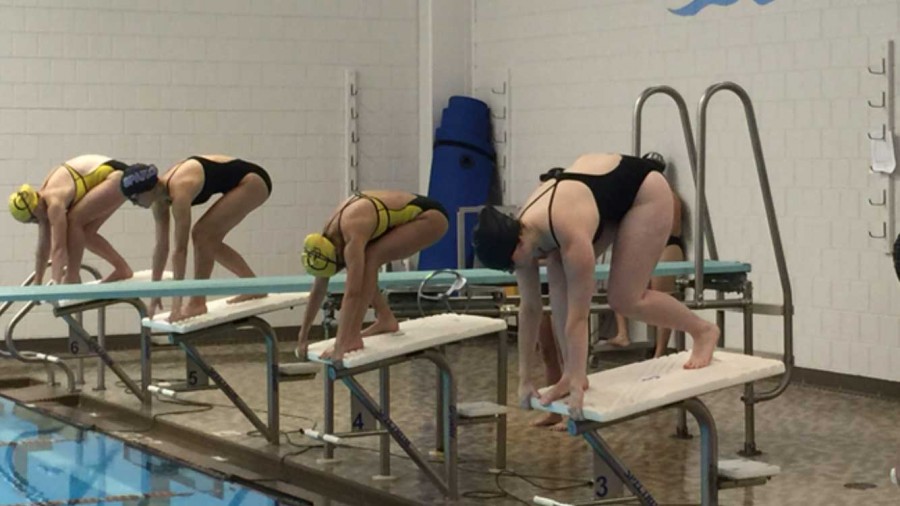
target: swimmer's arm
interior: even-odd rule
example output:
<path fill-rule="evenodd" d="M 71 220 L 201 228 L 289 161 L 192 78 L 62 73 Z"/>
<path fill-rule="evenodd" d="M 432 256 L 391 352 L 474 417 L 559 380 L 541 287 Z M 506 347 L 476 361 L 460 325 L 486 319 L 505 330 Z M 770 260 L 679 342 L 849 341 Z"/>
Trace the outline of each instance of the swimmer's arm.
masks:
<path fill-rule="evenodd" d="M 591 242 L 587 240 L 565 241 L 560 252 L 565 273 L 567 290 L 567 309 L 565 331 L 567 355 L 566 371 L 575 377 L 584 377 L 586 373 L 588 337 L 588 323 L 591 301 L 596 289 L 596 281 L 594 275 L 596 260 Z"/>
<path fill-rule="evenodd" d="M 367 241 L 360 236 L 351 237 L 344 247 L 344 262 L 346 266 L 346 276 L 344 294 L 340 310 L 337 340 L 345 340 L 348 333 L 360 333 L 362 324 L 369 301 L 363 301 L 363 292 L 367 267 L 365 251 Z"/>
<path fill-rule="evenodd" d="M 168 259 L 170 236 L 170 222 L 169 207 L 168 203 L 158 202 L 153 204 L 152 209 L 155 225 L 155 244 L 152 259 L 152 280 L 157 281 L 161 279 L 167 263 Z"/>
<path fill-rule="evenodd" d="M 172 264 L 173 276 L 175 280 L 181 280 L 185 279 L 187 253 L 191 227 L 191 200 L 185 196 L 172 195 L 172 218 L 174 222 L 174 245 L 172 249 Z M 182 297 L 178 296 L 172 298 L 171 314 L 175 315 L 180 312 L 182 304 Z"/>
<path fill-rule="evenodd" d="M 520 266 L 515 271 L 520 298 L 518 317 L 519 380 L 520 386 L 530 384 L 529 380 L 533 365 L 532 361 L 537 340 L 539 327 L 543 309 L 543 303 L 538 265 L 535 261 L 532 265 Z M 519 391 L 520 396 L 532 393 Z"/>
<path fill-rule="evenodd" d="M 50 246 L 51 278 L 53 282 L 58 284 L 62 282 L 65 268 L 67 264 L 67 212 L 65 207 L 59 203 L 47 200 L 47 213 L 50 230 Z"/>
<path fill-rule="evenodd" d="M 39 223 L 39 231 L 38 240 L 35 258 L 35 274 L 33 284 L 38 285 L 42 284 L 44 275 L 50 255 L 50 245 L 51 241 L 50 232 L 50 224 L 41 220 Z"/>
<path fill-rule="evenodd" d="M 321 308 L 326 295 L 329 282 L 329 278 L 323 277 L 317 277 L 314 281 L 310 293 L 300 331 L 300 342 L 305 343 L 308 338 L 309 331 L 315 318 L 316 314 Z"/>

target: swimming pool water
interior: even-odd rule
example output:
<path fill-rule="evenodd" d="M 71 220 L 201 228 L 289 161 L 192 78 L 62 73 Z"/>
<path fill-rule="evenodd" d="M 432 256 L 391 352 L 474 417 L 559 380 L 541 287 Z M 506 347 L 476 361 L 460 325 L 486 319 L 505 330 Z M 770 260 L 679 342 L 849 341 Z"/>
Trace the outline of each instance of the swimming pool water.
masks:
<path fill-rule="evenodd" d="M 115 506 L 290 506 L 306 504 L 296 500 L 287 502 L 184 466 L 171 460 L 147 453 L 108 436 L 72 426 L 43 415 L 0 397 L 0 506 L 38 505 L 49 506 L 77 504 Z"/>

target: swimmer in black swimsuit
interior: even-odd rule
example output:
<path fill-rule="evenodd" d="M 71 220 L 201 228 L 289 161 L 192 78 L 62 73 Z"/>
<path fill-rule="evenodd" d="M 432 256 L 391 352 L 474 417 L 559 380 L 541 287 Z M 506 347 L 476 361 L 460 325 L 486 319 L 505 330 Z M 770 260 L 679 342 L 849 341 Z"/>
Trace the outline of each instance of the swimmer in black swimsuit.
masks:
<path fill-rule="evenodd" d="M 900 280 L 900 235 L 898 235 L 894 243 L 892 256 L 893 256 L 894 267 L 898 280 Z"/>
<path fill-rule="evenodd" d="M 252 211 L 264 203 L 272 192 L 272 180 L 264 169 L 250 162 L 225 155 L 192 156 L 174 166 L 159 178 L 155 165 L 126 170 L 122 178 L 121 192 L 136 205 L 153 209 L 156 226 L 156 245 L 153 256 L 153 280 L 160 280 L 168 258 L 170 214 L 174 220 L 174 245 L 171 249 L 174 279 L 184 279 L 186 272 L 186 258 L 189 239 L 194 243 L 194 279 L 209 279 L 216 261 L 239 277 L 255 277 L 255 273 L 239 253 L 223 242 L 224 237 Z M 206 296 L 193 296 L 183 305 L 180 297 L 174 297 L 169 321 L 175 321 L 206 313 Z M 213 194 L 223 194 L 203 215 L 192 228 L 191 207 L 207 202 Z M 250 294 L 232 297 L 229 302 L 234 303 L 264 296 Z M 151 316 L 162 306 L 159 298 L 153 298 L 149 309 Z"/>
<path fill-rule="evenodd" d="M 546 258 L 554 331 L 566 345 L 562 351 L 564 366 L 563 377 L 540 398 L 541 403 L 548 404 L 569 394 L 570 414 L 577 419 L 582 418 L 583 391 L 588 387 L 586 374 L 588 337 L 587 325 L 591 299 L 596 287 L 594 272 L 596 257 L 614 242 L 608 293 L 610 305 L 622 314 L 659 326 L 684 330 L 694 337 L 693 353 L 685 368 L 699 368 L 709 364 L 720 334 L 716 325 L 700 318 L 671 296 L 647 288 L 653 269 L 661 254 L 671 227 L 672 213 L 671 189 L 655 164 L 648 160 L 617 154 L 589 154 L 578 158 L 572 166 L 551 176 L 531 195 L 518 219 L 505 216 L 489 205 L 479 216 L 479 224 L 474 233 L 475 251 L 482 263 L 488 267 L 516 272 L 521 299 L 519 311 L 520 403 L 527 407 L 530 397 L 538 394 L 529 380 L 534 346 L 542 309 L 538 260 Z"/>
<path fill-rule="evenodd" d="M 659 260 L 661 262 L 684 261 L 686 252 L 682 236 L 682 201 L 673 188 L 672 192 L 673 200 L 673 213 L 672 226 L 665 247 Z M 630 344 L 627 321 L 625 317 L 619 313 L 615 313 L 617 326 L 617 335 L 605 342 L 614 346 L 625 347 Z M 666 293 L 675 293 L 675 276 L 653 276 L 650 281 L 650 289 Z M 665 327 L 657 328 L 654 359 L 664 355 L 673 329 Z M 661 172 L 665 173 L 666 163 L 665 159 L 661 154 L 654 152 L 647 152 L 643 158 L 658 162 L 662 167 Z"/>

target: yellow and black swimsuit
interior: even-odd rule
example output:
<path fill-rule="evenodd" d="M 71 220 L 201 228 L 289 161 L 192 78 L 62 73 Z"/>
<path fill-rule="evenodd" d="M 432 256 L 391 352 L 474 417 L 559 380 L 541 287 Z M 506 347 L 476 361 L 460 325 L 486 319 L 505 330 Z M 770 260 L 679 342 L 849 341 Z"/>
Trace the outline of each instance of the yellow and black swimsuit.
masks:
<path fill-rule="evenodd" d="M 373 205 L 376 215 L 376 223 L 367 243 L 375 241 L 387 234 L 390 230 L 411 222 L 423 213 L 434 209 L 449 219 L 448 213 L 440 203 L 427 197 L 417 195 L 400 209 L 390 209 L 380 198 L 362 193 L 356 193 L 333 215 L 321 234 L 309 234 L 304 241 L 303 262 L 308 272 L 319 277 L 329 277 L 345 267 L 340 251 L 343 249 L 343 233 L 341 229 L 341 220 L 344 210 L 351 204 L 365 199 Z M 331 224 L 337 219 L 336 232 L 326 236 Z"/>
<path fill-rule="evenodd" d="M 448 213 L 442 205 L 437 201 L 424 196 L 418 195 L 403 207 L 399 209 L 389 209 L 384 202 L 376 197 L 357 192 L 356 199 L 351 200 L 351 202 L 361 199 L 369 200 L 375 208 L 376 212 L 376 225 L 371 238 L 370 242 L 378 239 L 392 229 L 401 225 L 411 222 L 424 212 L 430 210 L 436 210 L 449 219 Z"/>
<path fill-rule="evenodd" d="M 421 195 L 414 194 L 414 198 L 400 209 L 389 209 L 381 199 L 364 193 L 356 192 L 344 205 L 325 227 L 326 232 L 330 226 L 332 221 L 337 219 L 338 236 L 342 236 L 341 227 L 341 218 L 345 209 L 350 205 L 360 200 L 368 200 L 374 206 L 376 213 L 376 225 L 368 242 L 375 241 L 392 229 L 412 221 L 425 211 L 436 210 L 445 216 L 449 221 L 449 216 L 446 210 L 440 202 Z"/>
<path fill-rule="evenodd" d="M 72 178 L 75 186 L 75 194 L 68 207 L 70 208 L 82 200 L 87 193 L 101 183 L 111 174 L 115 171 L 120 170 L 124 171 L 129 165 L 116 160 L 111 159 L 83 174 L 65 162 L 63 165 Z"/>

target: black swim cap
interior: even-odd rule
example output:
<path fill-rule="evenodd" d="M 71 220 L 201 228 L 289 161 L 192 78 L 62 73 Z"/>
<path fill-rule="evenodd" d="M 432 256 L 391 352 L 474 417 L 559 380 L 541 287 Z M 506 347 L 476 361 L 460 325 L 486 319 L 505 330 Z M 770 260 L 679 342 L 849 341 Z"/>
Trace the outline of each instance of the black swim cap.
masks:
<path fill-rule="evenodd" d="M 521 228 L 519 221 L 501 212 L 491 205 L 486 205 L 478 215 L 478 223 L 473 232 L 473 241 L 475 254 L 482 264 L 491 269 L 511 271 L 515 268 L 512 256 L 518 244 Z"/>
<path fill-rule="evenodd" d="M 894 244 L 893 251 L 893 256 L 895 271 L 899 281 L 900 279 L 900 236 L 899 234 Z"/>
<path fill-rule="evenodd" d="M 652 163 L 653 169 L 663 174 L 667 166 L 666 160 L 663 155 L 655 151 L 651 151 L 646 153 L 642 156 L 643 159 Z"/>
<path fill-rule="evenodd" d="M 139 164 L 131 165 L 124 171 L 120 186 L 122 193 L 127 197 L 129 197 L 152 190 L 158 182 L 157 169 L 156 165 Z"/>

